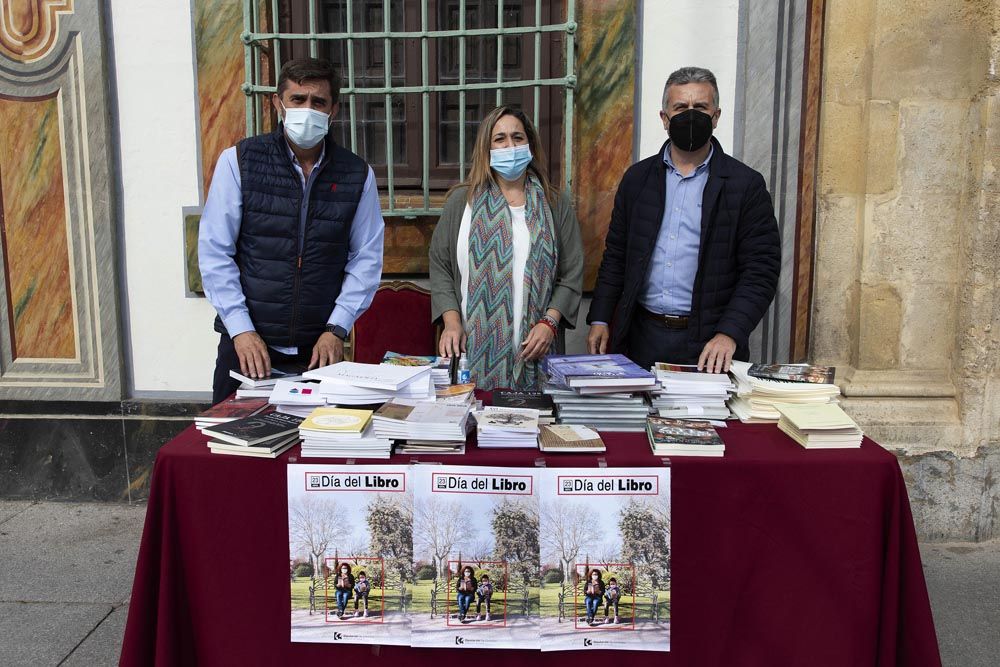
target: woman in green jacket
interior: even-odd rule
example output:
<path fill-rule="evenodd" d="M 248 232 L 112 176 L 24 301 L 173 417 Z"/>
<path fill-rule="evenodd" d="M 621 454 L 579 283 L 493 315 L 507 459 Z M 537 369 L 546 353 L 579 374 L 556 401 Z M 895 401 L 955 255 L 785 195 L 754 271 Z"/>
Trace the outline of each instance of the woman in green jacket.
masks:
<path fill-rule="evenodd" d="M 503 105 L 489 113 L 479 126 L 468 179 L 451 190 L 430 244 L 430 274 L 433 319 L 444 324 L 438 352 L 442 356 L 467 355 L 471 378 L 480 388 L 535 389 L 539 384 L 538 362 L 555 348 L 562 329 L 574 327 L 582 290 L 583 256 L 578 222 L 569 199 L 554 187 L 547 176 L 543 151 L 537 132 L 523 112 Z"/>

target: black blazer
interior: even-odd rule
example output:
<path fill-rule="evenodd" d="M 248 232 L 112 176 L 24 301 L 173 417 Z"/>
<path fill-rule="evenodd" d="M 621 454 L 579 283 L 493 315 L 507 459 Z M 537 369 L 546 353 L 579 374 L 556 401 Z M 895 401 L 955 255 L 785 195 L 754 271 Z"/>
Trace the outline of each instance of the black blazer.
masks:
<path fill-rule="evenodd" d="M 781 262 L 780 239 L 771 198 L 762 175 L 723 152 L 720 143 L 713 137 L 714 152 L 709 164 L 709 176 L 703 193 L 700 250 L 693 290 L 687 357 L 696 360 L 705 344 L 717 333 L 724 333 L 736 341 L 735 359 L 749 359 L 749 335 L 765 313 L 776 293 Z M 611 351 L 627 354 L 628 331 L 646 278 L 664 213 L 666 193 L 666 167 L 662 157 L 666 144 L 658 153 L 629 167 L 619 185 L 587 322 L 600 321 L 611 323 Z"/>

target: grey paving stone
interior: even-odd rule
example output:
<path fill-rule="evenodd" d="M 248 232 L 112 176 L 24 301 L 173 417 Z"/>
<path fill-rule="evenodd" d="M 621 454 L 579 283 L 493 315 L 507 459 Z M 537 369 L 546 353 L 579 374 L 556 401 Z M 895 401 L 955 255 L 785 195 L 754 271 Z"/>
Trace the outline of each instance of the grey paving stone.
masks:
<path fill-rule="evenodd" d="M 0 500 L 0 524 L 2 524 L 18 514 L 22 512 L 32 505 L 34 501 Z"/>
<path fill-rule="evenodd" d="M 146 507 L 111 504 L 39 503 L 14 516 L 0 526 L 0 602 L 69 602 L 121 604 L 130 593 L 136 557 Z"/>
<path fill-rule="evenodd" d="M 69 604 L 0 602 L 0 664 L 22 666 L 45 665 L 56 665 L 68 655 L 107 615 L 112 609 L 111 605 L 97 604 Z"/>
<path fill-rule="evenodd" d="M 994 667 L 1000 654 L 1000 590 L 1000 540 L 981 543 L 921 544 L 924 569 L 938 636 L 943 664 L 947 667 Z"/>
<path fill-rule="evenodd" d="M 115 609 L 70 655 L 63 665 L 70 667 L 91 667 L 103 665 L 115 665 L 119 660 L 128 610 L 128 606 L 122 606 Z"/>

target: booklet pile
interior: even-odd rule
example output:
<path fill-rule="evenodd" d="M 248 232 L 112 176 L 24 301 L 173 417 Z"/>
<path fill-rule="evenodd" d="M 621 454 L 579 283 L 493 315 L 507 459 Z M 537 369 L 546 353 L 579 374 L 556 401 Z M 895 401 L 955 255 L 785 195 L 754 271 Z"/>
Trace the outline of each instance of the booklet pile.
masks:
<path fill-rule="evenodd" d="M 600 430 L 642 432 L 645 428 L 645 420 L 649 411 L 644 392 L 656 388 L 656 379 L 653 374 L 639 367 L 622 354 L 604 355 L 551 355 L 545 358 L 545 372 L 550 382 L 542 390 L 553 397 L 558 423 L 582 425 Z"/>
<path fill-rule="evenodd" d="M 808 405 L 798 404 L 780 404 L 776 406 L 781 415 L 777 427 L 784 432 L 806 449 L 826 449 L 859 448 L 864 434 L 851 417 L 849 417 L 839 405 L 831 404 Z"/>
<path fill-rule="evenodd" d="M 377 435 L 371 425 L 373 411 L 369 410 L 347 409 L 332 407 L 318 407 L 301 424 L 299 431 L 302 441 L 302 457 L 369 458 L 389 458 L 391 451 L 391 441 Z"/>
<path fill-rule="evenodd" d="M 298 441 L 298 429 L 302 418 L 271 411 L 262 411 L 246 417 L 206 427 L 201 430 L 210 437 L 208 444 L 211 451 L 215 453 L 274 459 Z"/>
<path fill-rule="evenodd" d="M 433 382 L 436 387 L 442 387 L 450 384 L 450 358 L 446 357 L 428 356 L 408 355 L 387 351 L 382 360 L 382 364 L 402 366 L 430 367 Z"/>
<path fill-rule="evenodd" d="M 441 401 L 432 403 L 394 399 L 379 408 L 373 416 L 374 433 L 381 439 L 406 441 L 398 447 L 398 453 L 421 454 L 460 454 L 465 452 L 465 441 L 470 422 L 471 403 L 451 404 Z"/>
<path fill-rule="evenodd" d="M 711 423 L 707 421 L 663 418 L 650 416 L 647 423 L 647 433 L 653 454 L 657 456 L 723 456 L 725 451 L 724 443 Z"/>
<path fill-rule="evenodd" d="M 735 388 L 728 374 L 722 373 L 715 374 L 701 371 L 694 365 L 682 365 L 657 362 L 652 369 L 657 379 L 657 388 L 650 392 L 651 404 L 662 418 L 726 419 L 731 415 L 726 403 Z"/>
<path fill-rule="evenodd" d="M 511 408 L 487 406 L 477 416 L 477 442 L 480 448 L 537 448 L 539 430 L 537 410 L 528 408 Z"/>
<path fill-rule="evenodd" d="M 369 364 L 343 361 L 338 363 L 308 371 L 303 374 L 304 378 L 319 381 L 319 392 L 325 399 L 327 403 L 341 405 L 368 405 L 379 404 L 396 398 L 435 401 L 435 389 L 431 366 L 417 366 L 382 364 Z"/>
<path fill-rule="evenodd" d="M 832 381 L 833 369 L 825 367 L 813 367 L 806 365 L 787 365 L 765 366 L 734 360 L 731 365 L 730 373 L 736 384 L 736 393 L 728 402 L 729 407 L 743 423 L 777 423 L 781 415 L 775 405 L 781 404 L 837 404 L 840 390 Z M 785 372 L 789 369 L 795 369 L 795 373 Z"/>

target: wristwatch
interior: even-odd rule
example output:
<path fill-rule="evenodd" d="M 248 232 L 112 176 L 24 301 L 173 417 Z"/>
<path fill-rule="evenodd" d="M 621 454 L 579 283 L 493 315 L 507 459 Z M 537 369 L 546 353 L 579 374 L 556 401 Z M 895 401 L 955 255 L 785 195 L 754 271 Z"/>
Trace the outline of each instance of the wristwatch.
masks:
<path fill-rule="evenodd" d="M 342 327 L 338 325 L 329 325 L 329 324 L 325 326 L 324 331 L 332 334 L 338 338 L 342 340 L 346 340 L 349 332 Z"/>

